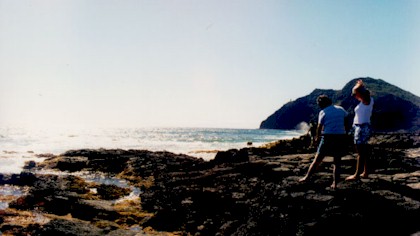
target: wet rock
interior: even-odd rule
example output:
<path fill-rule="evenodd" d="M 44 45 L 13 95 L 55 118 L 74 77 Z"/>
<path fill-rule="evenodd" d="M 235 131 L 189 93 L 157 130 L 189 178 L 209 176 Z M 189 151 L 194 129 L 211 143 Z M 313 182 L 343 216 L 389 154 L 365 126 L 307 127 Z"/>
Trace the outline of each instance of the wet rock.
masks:
<path fill-rule="evenodd" d="M 70 212 L 73 217 L 80 219 L 89 221 L 96 218 L 99 219 L 103 219 L 113 221 L 119 218 L 119 213 L 115 211 L 113 207 L 113 203 L 108 201 L 100 200 L 86 200 L 82 199 L 74 204 Z"/>
<path fill-rule="evenodd" d="M 34 181 L 28 194 L 19 198 L 15 201 L 10 203 L 10 207 L 18 209 L 32 209 L 37 208 L 44 209 L 45 211 L 60 215 L 64 215 L 69 213 L 74 202 L 77 201 L 78 194 L 83 194 L 89 192 L 87 185 L 81 178 L 73 176 L 64 176 L 66 177 L 51 175 L 41 175 Z"/>
<path fill-rule="evenodd" d="M 215 164 L 228 163 L 232 163 L 245 162 L 249 161 L 249 158 L 247 149 L 243 149 L 239 150 L 235 149 L 230 149 L 232 150 L 225 151 L 221 151 L 217 153 L 213 161 L 212 159 L 211 162 Z"/>
<path fill-rule="evenodd" d="M 88 157 L 74 157 L 58 156 L 54 156 L 50 158 L 39 164 L 38 167 L 46 169 L 57 169 L 61 171 L 65 171 L 72 172 L 80 171 L 86 168 L 87 168 Z"/>
<path fill-rule="evenodd" d="M 36 162 L 32 160 L 30 161 L 25 162 L 24 167 L 23 165 L 23 169 L 29 170 L 35 168 L 36 166 Z"/>
<path fill-rule="evenodd" d="M 39 230 L 33 235 L 48 235 L 55 236 L 59 235 L 76 236 L 84 235 L 99 236 L 104 235 L 102 231 L 98 228 L 88 223 L 80 221 L 73 221 L 62 219 L 57 219 L 51 221 L 43 226 L 40 230 Z"/>
<path fill-rule="evenodd" d="M 101 199 L 110 200 L 114 200 L 130 194 L 131 190 L 128 188 L 122 188 L 114 185 L 110 185 L 102 184 L 101 185 L 97 187 L 97 192 Z"/>
<path fill-rule="evenodd" d="M 149 210 L 157 211 L 156 215 L 145 224 L 160 230 L 176 230 L 187 231 L 192 234 L 205 232 L 214 235 L 232 234 L 237 235 L 334 235 L 338 233 L 344 235 L 354 235 L 362 228 L 372 234 L 400 233 L 406 235 L 419 231 L 420 229 L 414 221 L 420 216 L 419 195 L 417 190 L 405 185 L 416 181 L 416 172 L 407 172 L 414 168 L 411 163 L 405 161 L 404 152 L 398 147 L 407 147 L 396 142 L 388 143 L 386 149 L 379 144 L 373 144 L 372 171 L 376 172 L 375 168 L 394 160 L 396 172 L 390 168 L 385 168 L 377 172 L 395 176 L 401 182 L 383 180 L 376 178 L 355 182 L 340 182 L 337 190 L 331 190 L 329 186 L 332 180 L 331 162 L 327 158 L 309 183 L 298 183 L 298 177 L 306 172 L 313 155 L 304 154 L 293 148 L 294 143 L 301 143 L 293 140 L 289 143 L 284 142 L 268 151 L 262 156 L 255 155 L 255 149 L 242 149 L 252 152 L 252 161 L 236 161 L 237 151 L 222 152 L 216 161 L 217 165 L 210 167 L 199 175 L 192 178 L 179 174 L 169 179 L 156 179 L 156 185 L 142 193 L 143 207 Z M 354 172 L 355 156 L 349 156 L 343 160 L 343 178 Z M 294 150 L 289 154 L 277 156 L 272 154 L 285 153 L 289 150 Z M 380 222 L 386 222 L 385 226 Z"/>
<path fill-rule="evenodd" d="M 141 188 L 141 201 L 116 207 L 115 200 L 127 194 L 129 190 L 115 186 L 96 185 L 97 195 L 88 192 L 92 186 L 76 177 L 35 176 L 28 195 L 19 199 L 12 204 L 14 208 L 29 210 L 36 208 L 40 211 L 58 215 L 70 214 L 74 218 L 85 221 L 69 220 L 53 220 L 49 224 L 37 226 L 41 232 L 68 233 L 70 228 L 75 228 L 75 232 L 91 235 L 119 234 L 123 235 L 133 233 L 119 226 L 138 225 L 142 228 L 152 228 L 158 231 L 180 232 L 191 235 L 359 235 L 361 231 L 374 235 L 409 235 L 420 231 L 417 219 L 420 218 L 420 193 L 417 187 L 419 178 L 418 167 L 419 157 L 409 155 L 411 148 L 418 148 L 417 135 L 400 135 L 373 139 L 370 161 L 371 178 L 352 182 L 340 182 L 336 190 L 331 189 L 332 173 L 331 157 L 327 157 L 310 181 L 302 183 L 297 180 L 305 174 L 314 154 L 305 147 L 306 138 L 282 141 L 265 148 L 249 148 L 220 152 L 214 160 L 209 162 L 191 157 L 164 152 L 150 152 L 142 150 L 77 150 L 66 152 L 62 156 L 50 158 L 46 167 L 58 168 L 58 164 L 74 170 L 100 171 L 110 175 L 116 175 Z M 342 161 L 342 178 L 353 173 L 356 160 L 355 154 L 350 152 Z M 18 230 L 22 232 L 29 228 L 23 227 Z M 7 182 L 9 178 L 2 176 L 3 181 Z M 87 225 L 93 225 L 90 232 Z"/>
<path fill-rule="evenodd" d="M 0 185 L 6 185 L 4 184 L 12 185 L 23 186 L 28 185 L 32 185 L 36 179 L 35 175 L 33 173 L 25 171 L 24 171 L 19 174 L 0 174 Z"/>

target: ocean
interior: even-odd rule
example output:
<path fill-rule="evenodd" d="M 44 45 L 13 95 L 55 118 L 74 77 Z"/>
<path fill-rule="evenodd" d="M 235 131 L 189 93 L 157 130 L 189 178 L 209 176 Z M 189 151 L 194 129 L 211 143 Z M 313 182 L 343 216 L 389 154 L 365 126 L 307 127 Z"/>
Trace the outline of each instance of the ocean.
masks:
<path fill-rule="evenodd" d="M 282 139 L 290 139 L 301 135 L 306 131 L 298 130 L 277 130 L 255 129 L 232 129 L 210 128 L 141 128 L 71 129 L 67 128 L 51 129 L 0 128 L 0 173 L 20 173 L 25 162 L 29 160 L 41 161 L 43 159 L 38 157 L 41 154 L 51 154 L 58 155 L 68 150 L 89 148 L 94 149 L 102 148 L 111 149 L 117 148 L 124 149 L 141 149 L 153 151 L 166 151 L 185 154 L 209 160 L 215 157 L 217 151 L 222 151 L 230 149 L 237 149 L 249 146 L 257 147 L 267 143 Z"/>

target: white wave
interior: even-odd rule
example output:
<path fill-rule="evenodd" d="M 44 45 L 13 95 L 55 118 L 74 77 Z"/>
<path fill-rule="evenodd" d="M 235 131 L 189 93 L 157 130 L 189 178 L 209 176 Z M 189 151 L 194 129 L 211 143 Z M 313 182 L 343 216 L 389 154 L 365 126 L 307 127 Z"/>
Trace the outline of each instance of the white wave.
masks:
<path fill-rule="evenodd" d="M 68 150 L 88 148 L 95 149 L 101 148 L 112 149 L 120 148 L 123 149 L 143 149 L 153 151 L 167 151 L 179 154 L 185 154 L 203 158 L 207 161 L 215 157 L 216 153 L 191 153 L 198 150 L 218 150 L 222 151 L 230 149 L 239 149 L 248 146 L 249 141 L 254 146 L 258 146 L 281 139 L 289 139 L 300 135 L 304 132 L 297 130 L 271 130 L 249 129 L 183 128 L 135 128 L 83 129 L 65 128 L 37 129 L 9 128 L 0 128 L 0 141 L 1 153 L 4 158 L 0 158 L 0 173 L 13 173 L 21 169 L 25 161 L 31 158 L 35 158 L 36 154 L 49 153 L 58 155 Z"/>

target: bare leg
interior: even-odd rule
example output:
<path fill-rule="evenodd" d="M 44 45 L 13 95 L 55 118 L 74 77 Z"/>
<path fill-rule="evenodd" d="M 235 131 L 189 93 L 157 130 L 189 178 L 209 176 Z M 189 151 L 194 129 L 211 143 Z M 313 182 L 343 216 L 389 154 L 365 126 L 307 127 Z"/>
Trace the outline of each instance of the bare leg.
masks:
<path fill-rule="evenodd" d="M 368 174 L 369 176 L 367 169 L 367 161 L 366 159 L 368 158 L 364 158 L 364 164 L 363 164 L 364 166 L 363 171 L 360 175 L 361 178 L 368 178 Z"/>
<path fill-rule="evenodd" d="M 345 180 L 358 180 L 360 177 L 359 169 L 361 157 L 359 153 L 359 155 L 357 157 L 356 169 L 355 174 L 352 175 L 347 177 Z"/>
<path fill-rule="evenodd" d="M 341 160 L 341 156 L 335 156 L 334 159 L 333 176 L 333 182 L 331 186 L 332 189 L 335 189 L 337 186 L 337 184 L 340 180 L 340 174 Z"/>
<path fill-rule="evenodd" d="M 315 171 L 324 158 L 324 156 L 317 153 L 315 156 L 315 157 L 309 168 L 307 173 L 303 178 L 299 179 L 299 182 L 303 182 L 307 180 L 310 176 L 312 176 Z"/>
<path fill-rule="evenodd" d="M 368 178 L 368 174 L 369 176 L 367 161 L 368 163 L 368 148 L 366 145 L 364 148 L 364 154 L 363 154 L 364 156 L 363 171 L 360 175 L 361 178 Z"/>
<path fill-rule="evenodd" d="M 367 171 L 366 158 L 367 156 L 366 145 L 356 145 L 356 150 L 358 153 L 357 159 L 356 170 L 354 174 L 346 178 L 346 180 L 356 180 L 360 178 L 361 177 L 367 177 Z M 364 172 L 362 173 L 361 174 L 363 168 Z"/>

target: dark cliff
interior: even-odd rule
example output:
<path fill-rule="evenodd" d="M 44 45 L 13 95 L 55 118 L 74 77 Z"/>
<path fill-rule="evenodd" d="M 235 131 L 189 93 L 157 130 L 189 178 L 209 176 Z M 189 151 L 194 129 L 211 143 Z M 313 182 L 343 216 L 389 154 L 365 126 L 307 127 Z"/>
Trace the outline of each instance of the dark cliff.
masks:
<path fill-rule="evenodd" d="M 265 129 L 295 129 L 299 123 L 304 122 L 310 123 L 311 119 L 316 121 L 319 109 L 316 103 L 316 99 L 320 94 L 325 94 L 332 98 L 334 104 L 340 105 L 349 112 L 350 118 L 354 117 L 354 108 L 359 102 L 351 96 L 351 90 L 358 79 L 362 79 L 369 90 L 370 90 L 375 101 L 374 110 L 372 116 L 372 125 L 375 131 L 406 131 L 411 132 L 420 130 L 420 97 L 399 88 L 380 79 L 368 78 L 357 78 L 350 81 L 340 90 L 330 90 L 316 89 L 310 94 L 287 103 L 261 123 L 260 128 Z"/>

